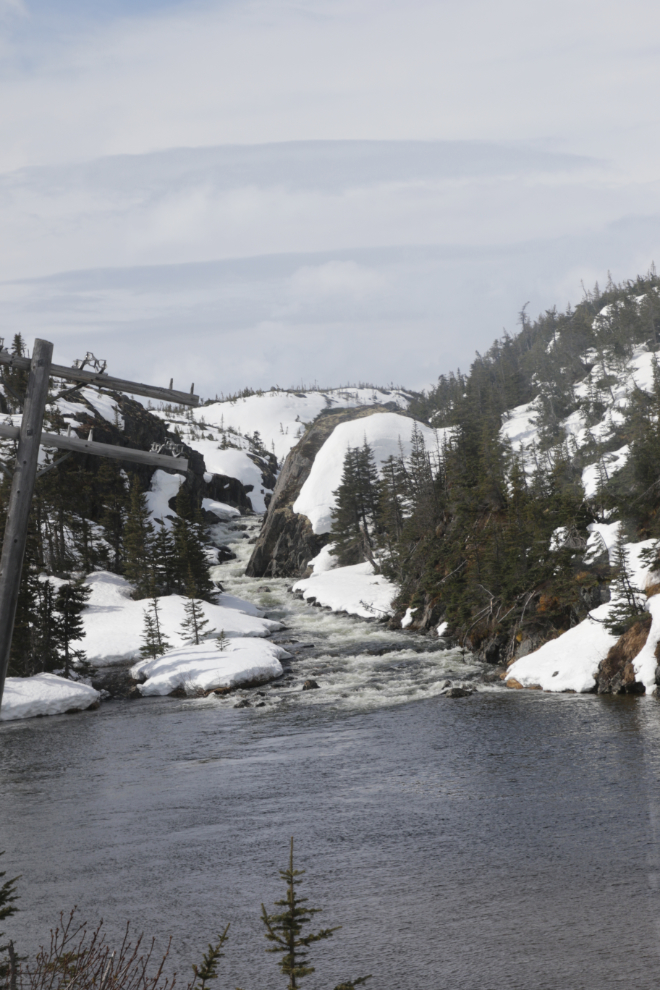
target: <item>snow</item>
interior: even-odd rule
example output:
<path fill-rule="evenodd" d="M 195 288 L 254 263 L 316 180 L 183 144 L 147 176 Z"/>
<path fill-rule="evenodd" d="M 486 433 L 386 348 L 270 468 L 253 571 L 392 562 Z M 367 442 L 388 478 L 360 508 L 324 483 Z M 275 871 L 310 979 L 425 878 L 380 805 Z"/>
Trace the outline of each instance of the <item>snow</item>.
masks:
<path fill-rule="evenodd" d="M 186 436 L 186 442 L 203 455 L 207 469 L 212 473 L 222 475 L 239 480 L 245 486 L 252 486 L 252 490 L 247 493 L 254 511 L 260 513 L 265 512 L 264 495 L 265 491 L 261 470 L 244 450 L 239 450 L 231 448 L 221 449 L 217 441 L 201 440 L 193 440 Z"/>
<path fill-rule="evenodd" d="M 535 401 L 510 409 L 507 414 L 501 430 L 502 435 L 513 443 L 521 443 L 525 444 L 535 438 L 537 433 L 535 423 L 539 411 Z"/>
<path fill-rule="evenodd" d="M 407 628 L 411 625 L 414 620 L 414 612 L 418 609 L 414 608 L 408 607 L 402 620 L 401 621 L 401 628 L 403 629 Z"/>
<path fill-rule="evenodd" d="M 93 590 L 82 616 L 86 636 L 80 643 L 91 663 L 100 666 L 122 660 L 135 658 L 139 653 L 144 623 L 144 613 L 149 600 L 134 601 L 130 598 L 131 586 L 123 577 L 107 572 L 95 572 L 86 578 L 86 584 Z M 219 595 L 220 604 L 201 603 L 203 613 L 209 624 L 204 631 L 204 635 L 214 635 L 223 630 L 227 637 L 266 637 L 281 628 L 280 622 L 263 618 L 253 604 L 231 596 Z M 187 599 L 179 595 L 159 596 L 161 630 L 173 647 L 184 646 L 185 640 L 180 628 L 185 617 L 184 608 Z"/>
<path fill-rule="evenodd" d="M 613 564 L 613 552 L 616 545 L 617 538 L 621 523 L 619 522 L 611 523 L 593 523 L 586 525 L 590 535 L 587 541 L 587 545 L 585 553 L 585 559 L 591 559 L 597 557 L 603 550 L 607 550 L 610 564 Z"/>
<path fill-rule="evenodd" d="M 646 606 L 652 617 L 652 622 L 647 641 L 645 645 L 634 660 L 633 665 L 637 681 L 644 683 L 648 695 L 656 691 L 655 673 L 658 662 L 655 652 L 660 636 L 660 596 L 656 595 L 647 600 Z"/>
<path fill-rule="evenodd" d="M 167 528 L 171 528 L 173 515 L 173 511 L 169 505 L 169 500 L 177 495 L 184 478 L 179 474 L 171 474 L 164 470 L 158 468 L 152 476 L 150 491 L 146 493 L 147 505 L 152 519 L 161 520 Z"/>
<path fill-rule="evenodd" d="M 166 695 L 178 688 L 183 688 L 188 695 L 219 688 L 231 688 L 265 683 L 280 676 L 283 672 L 280 660 L 291 657 L 286 650 L 272 643 L 257 639 L 247 638 L 227 642 L 221 652 L 217 647 L 215 639 L 196 645 L 170 651 L 157 659 L 138 662 L 131 669 L 131 675 L 136 679 L 146 679 L 138 687 L 143 696 Z"/>
<path fill-rule="evenodd" d="M 234 517 L 240 517 L 240 511 L 236 508 L 221 502 L 206 498 L 202 498 L 202 508 L 216 515 L 220 520 L 224 521 Z"/>
<path fill-rule="evenodd" d="M 411 398 L 399 390 L 386 391 L 367 388 L 347 388 L 324 391 L 274 391 L 248 397 L 222 401 L 198 408 L 193 411 L 194 421 L 217 428 L 232 429 L 243 435 L 259 433 L 266 449 L 274 452 L 280 463 L 297 442 L 304 424 L 311 423 L 322 411 L 332 408 L 352 408 L 376 404 L 395 403 L 401 408 L 406 409 Z"/>
<path fill-rule="evenodd" d="M 524 687 L 536 685 L 550 692 L 573 691 L 578 693 L 591 691 L 594 687 L 598 666 L 609 650 L 617 642 L 617 637 L 609 632 L 603 623 L 610 610 L 610 602 L 593 610 L 586 619 L 557 638 L 546 643 L 533 653 L 519 659 L 508 667 L 506 681 L 513 679 Z"/>
<path fill-rule="evenodd" d="M 41 673 L 28 678 L 12 677 L 6 678 L 3 698 L 0 710 L 0 720 L 6 721 L 45 715 L 56 715 L 75 710 L 85 710 L 100 700 L 100 693 L 87 684 L 70 680 L 48 673 Z"/>
<path fill-rule="evenodd" d="M 293 586 L 293 590 L 301 592 L 304 599 L 314 598 L 319 604 L 327 607 L 334 611 L 342 611 L 365 618 L 378 618 L 392 613 L 391 603 L 398 590 L 394 584 L 381 575 L 376 575 L 372 565 L 367 562 L 346 567 L 327 568 L 328 558 L 332 559 L 327 547 L 310 563 L 314 568 L 314 572 L 310 577 L 300 580 Z"/>
<path fill-rule="evenodd" d="M 332 510 L 335 504 L 333 493 L 341 482 L 345 455 L 349 448 L 361 447 L 365 439 L 372 449 L 377 467 L 390 456 L 398 457 L 403 451 L 404 457 L 409 457 L 411 449 L 410 439 L 415 421 L 396 413 L 377 413 L 373 415 L 337 425 L 316 456 L 310 472 L 293 507 L 294 512 L 307 516 L 316 534 L 328 533 L 332 525 Z M 443 436 L 451 432 L 447 430 L 436 431 L 418 422 L 418 427 L 430 452 L 435 451 Z"/>

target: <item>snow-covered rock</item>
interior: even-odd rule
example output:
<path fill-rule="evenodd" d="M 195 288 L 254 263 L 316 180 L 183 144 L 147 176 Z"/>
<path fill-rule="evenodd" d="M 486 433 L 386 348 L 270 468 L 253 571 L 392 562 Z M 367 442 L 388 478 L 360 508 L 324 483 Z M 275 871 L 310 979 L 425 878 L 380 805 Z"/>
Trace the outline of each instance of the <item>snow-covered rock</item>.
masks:
<path fill-rule="evenodd" d="M 151 480 L 150 491 L 146 493 L 147 505 L 152 519 L 162 520 L 167 529 L 171 527 L 174 514 L 169 505 L 169 500 L 177 495 L 184 478 L 179 474 L 171 474 L 164 470 L 158 468 L 154 473 Z"/>
<path fill-rule="evenodd" d="M 148 602 L 144 600 L 134 601 L 130 598 L 131 585 L 121 576 L 107 572 L 96 572 L 86 577 L 86 583 L 93 590 L 82 616 L 86 636 L 80 644 L 85 651 L 89 661 L 98 666 L 136 657 L 139 653 L 144 625 L 144 615 Z M 266 637 L 281 628 L 280 622 L 263 618 L 263 613 L 252 604 L 229 595 L 219 595 L 220 604 L 202 603 L 203 617 L 209 620 L 208 635 L 223 631 L 227 637 Z M 173 647 L 183 646 L 185 641 L 180 627 L 185 617 L 184 608 L 186 599 L 179 595 L 159 597 L 161 630 Z"/>
<path fill-rule="evenodd" d="M 379 468 L 388 457 L 410 456 L 411 436 L 415 424 L 414 420 L 396 413 L 377 413 L 370 416 L 339 424 L 325 442 L 316 456 L 310 472 L 293 506 L 293 511 L 308 517 L 316 534 L 329 533 L 332 523 L 332 510 L 335 504 L 333 493 L 338 487 L 341 481 L 345 456 L 349 448 L 360 448 L 366 440 L 373 452 L 376 464 Z M 428 450 L 432 453 L 448 431 L 435 431 L 423 424 L 417 423 Z"/>
<path fill-rule="evenodd" d="M 11 677 L 6 678 L 2 704 L 0 708 L 0 720 L 5 721 L 40 716 L 61 714 L 76 710 L 85 710 L 99 701 L 100 693 L 87 684 L 63 678 L 50 673 L 40 673 L 29 678 Z"/>
<path fill-rule="evenodd" d="M 257 639 L 245 638 L 229 640 L 220 653 L 215 640 L 170 651 L 157 659 L 138 662 L 131 668 L 131 675 L 137 680 L 144 681 L 138 687 L 142 696 L 167 695 L 178 689 L 182 689 L 189 695 L 221 688 L 232 688 L 265 683 L 280 676 L 283 672 L 280 660 L 290 657 L 286 650 L 272 643 Z"/>
<path fill-rule="evenodd" d="M 546 643 L 533 653 L 521 658 L 510 665 L 507 671 L 505 682 L 513 680 L 524 687 L 538 685 L 546 691 L 559 692 L 563 691 L 588 692 L 594 689 L 596 675 L 600 661 L 605 658 L 609 650 L 617 642 L 617 637 L 610 633 L 603 623 L 609 612 L 610 603 L 606 603 L 591 612 L 588 618 L 556 638 Z"/>
<path fill-rule="evenodd" d="M 332 567 L 333 559 L 327 546 L 309 563 L 314 569 L 311 576 L 297 582 L 293 587 L 294 592 L 300 592 L 305 600 L 312 599 L 334 611 L 342 611 L 366 618 L 378 618 L 392 614 L 393 609 L 391 603 L 397 592 L 397 587 L 383 576 L 375 574 L 373 566 L 368 562 L 346 567 Z"/>

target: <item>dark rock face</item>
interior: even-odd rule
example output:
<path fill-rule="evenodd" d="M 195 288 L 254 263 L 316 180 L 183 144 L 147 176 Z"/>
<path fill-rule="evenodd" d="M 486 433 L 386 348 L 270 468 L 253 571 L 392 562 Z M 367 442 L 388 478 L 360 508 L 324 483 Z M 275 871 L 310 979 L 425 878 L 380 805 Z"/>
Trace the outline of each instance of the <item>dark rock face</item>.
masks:
<path fill-rule="evenodd" d="M 303 683 L 302 690 L 304 691 L 308 690 L 319 689 L 320 687 L 316 680 L 312 679 L 308 679 Z"/>
<path fill-rule="evenodd" d="M 302 577 L 310 560 L 317 555 L 329 539 L 328 534 L 314 535 L 310 520 L 306 516 L 294 513 L 292 508 L 311 470 L 315 456 L 338 424 L 391 410 L 381 406 L 372 406 L 367 408 L 335 410 L 322 413 L 286 458 L 271 499 L 262 529 L 247 567 L 246 574 L 251 577 L 281 576 Z"/>
<path fill-rule="evenodd" d="M 179 444 L 179 437 L 167 430 L 163 422 L 138 402 L 120 393 L 111 392 L 112 397 L 116 400 L 124 420 L 124 429 L 100 416 L 89 401 L 82 395 L 78 395 L 72 400 L 81 407 L 75 417 L 80 423 L 85 436 L 93 428 L 95 441 L 133 449 L 149 450 L 153 443 L 163 444 L 168 440 Z M 206 467 L 203 456 L 183 443 L 184 455 L 187 459 L 189 467 L 186 476 L 186 485 L 194 501 L 206 497 L 249 511 L 252 507 L 246 488 L 236 479 L 213 474 L 209 482 L 205 480 Z M 136 464 L 132 462 L 120 463 L 130 477 L 138 476 L 143 490 L 148 490 L 151 478 L 155 469 L 148 465 Z M 74 458 L 93 472 L 99 470 L 102 458 L 84 454 L 73 454 Z"/>
<path fill-rule="evenodd" d="M 607 657 L 600 663 L 596 677 L 597 694 L 645 694 L 645 686 L 640 682 L 636 682 L 633 661 L 645 644 L 648 637 L 651 621 L 651 616 L 647 615 L 624 633 L 609 651 Z"/>

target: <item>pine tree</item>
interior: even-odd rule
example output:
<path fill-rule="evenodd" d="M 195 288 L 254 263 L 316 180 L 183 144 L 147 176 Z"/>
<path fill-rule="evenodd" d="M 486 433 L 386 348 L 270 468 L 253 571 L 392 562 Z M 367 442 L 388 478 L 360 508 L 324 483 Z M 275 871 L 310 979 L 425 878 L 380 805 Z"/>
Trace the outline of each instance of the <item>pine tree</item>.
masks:
<path fill-rule="evenodd" d="M 7 944 L 0 944 L 0 985 L 7 983 L 9 987 L 16 986 L 16 973 L 11 971 L 16 968 L 16 955 L 13 948 L 13 944 L 10 940 Z M 0 922 L 17 913 L 18 909 L 15 905 L 17 898 L 16 885 L 20 877 L 15 877 L 9 880 L 4 881 L 0 887 Z M 0 871 L 0 882 L 6 875 L 6 871 Z M 4 937 L 4 932 L 0 932 L 0 942 Z M 7 953 L 10 958 L 1 958 Z M 5 852 L 0 852 L 1 857 Z"/>
<path fill-rule="evenodd" d="M 100 496 L 100 504 L 98 513 L 99 523 L 104 529 L 105 540 L 110 546 L 112 555 L 107 564 L 108 568 L 116 573 L 120 573 L 123 559 L 123 544 L 124 530 L 130 499 L 124 474 L 115 461 L 108 458 L 101 458 L 95 480 L 95 484 Z"/>
<path fill-rule="evenodd" d="M 208 950 L 203 956 L 201 966 L 193 965 L 194 979 L 192 985 L 191 990 L 206 990 L 207 983 L 218 978 L 217 967 L 220 959 L 224 958 L 225 953 L 221 951 L 227 941 L 230 924 L 228 924 L 214 945 L 208 944 Z"/>
<path fill-rule="evenodd" d="M 288 979 L 288 990 L 296 990 L 305 977 L 315 972 L 315 968 L 309 964 L 309 947 L 314 943 L 331 937 L 341 926 L 303 935 L 303 930 L 321 910 L 305 906 L 308 899 L 298 895 L 297 888 L 300 883 L 299 878 L 306 872 L 294 869 L 293 837 L 290 844 L 289 868 L 280 871 L 280 876 L 286 885 L 285 897 L 275 902 L 275 906 L 283 908 L 280 913 L 269 914 L 262 903 L 262 921 L 265 927 L 265 937 L 272 945 L 266 951 L 282 955 L 279 965 L 281 971 Z M 371 977 L 367 976 L 340 985 L 336 990 L 350 990 L 359 985 L 363 985 Z"/>
<path fill-rule="evenodd" d="M 614 634 L 620 636 L 643 614 L 643 595 L 632 583 L 629 562 L 629 555 L 625 542 L 622 524 L 618 531 L 616 544 L 612 555 L 616 576 L 611 586 L 611 604 L 608 617 L 605 621 L 607 628 Z"/>
<path fill-rule="evenodd" d="M 182 485 L 177 496 L 176 505 L 177 516 L 172 527 L 172 534 L 174 545 L 174 561 L 176 569 L 174 576 L 176 590 L 190 595 L 191 588 L 195 597 L 210 601 L 214 592 L 214 587 L 209 575 L 208 562 L 204 548 L 203 537 L 204 526 L 199 509 L 193 509 L 188 491 Z"/>
<path fill-rule="evenodd" d="M 72 644 L 84 638 L 85 633 L 81 615 L 91 594 L 91 589 L 80 582 L 62 584 L 57 592 L 55 603 L 55 609 L 60 646 L 60 661 L 63 665 L 63 675 L 68 678 L 74 668 L 87 672 L 88 668 L 86 654 L 82 650 L 73 648 Z"/>
<path fill-rule="evenodd" d="M 160 606 L 157 598 L 153 596 L 144 612 L 144 622 L 142 638 L 143 645 L 140 650 L 141 656 L 145 659 L 150 658 L 154 659 L 162 655 L 172 647 L 162 632 L 160 622 Z"/>
<path fill-rule="evenodd" d="M 199 645 L 204 630 L 209 624 L 209 620 L 204 617 L 203 603 L 195 597 L 195 585 L 191 574 L 188 586 L 188 599 L 184 604 L 184 608 L 185 618 L 181 624 L 182 633 L 186 642 L 190 644 Z"/>
<path fill-rule="evenodd" d="M 333 542 L 331 553 L 337 557 L 341 566 L 358 563 L 367 559 L 378 569 L 374 555 L 375 549 L 375 536 L 379 506 L 380 484 L 373 454 L 365 438 L 362 448 L 349 448 L 345 455 L 341 482 L 335 493 L 335 505 L 332 511 L 333 521 L 331 531 Z"/>
<path fill-rule="evenodd" d="M 139 600 L 148 596 L 151 592 L 154 583 L 153 568 L 153 554 L 154 528 L 150 518 L 146 497 L 139 487 L 137 479 L 131 485 L 129 510 L 124 532 L 124 574 L 134 587 L 134 597 Z"/>

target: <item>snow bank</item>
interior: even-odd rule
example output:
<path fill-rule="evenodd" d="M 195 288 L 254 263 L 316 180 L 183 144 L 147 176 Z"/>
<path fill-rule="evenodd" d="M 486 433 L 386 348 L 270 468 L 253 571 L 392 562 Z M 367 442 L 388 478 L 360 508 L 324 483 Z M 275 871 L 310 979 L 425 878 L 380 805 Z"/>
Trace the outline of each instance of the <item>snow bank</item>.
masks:
<path fill-rule="evenodd" d="M 183 688 L 187 694 L 221 688 L 230 688 L 265 683 L 282 675 L 280 660 L 291 656 L 286 650 L 272 643 L 256 639 L 246 638 L 227 642 L 222 652 L 217 649 L 214 639 L 197 645 L 170 651 L 158 659 L 138 662 L 131 669 L 131 675 L 136 679 L 147 679 L 138 686 L 142 696 L 167 695 L 178 688 Z"/>
<path fill-rule="evenodd" d="M 545 644 L 538 650 L 514 662 L 507 670 L 506 681 L 515 680 L 524 687 L 538 685 L 546 691 L 559 692 L 563 691 L 588 692 L 593 689 L 598 666 L 618 637 L 610 633 L 602 623 L 609 613 L 610 603 L 606 603 L 591 612 L 588 618 L 557 638 Z"/>
<path fill-rule="evenodd" d="M 301 592 L 304 599 L 314 598 L 318 603 L 335 611 L 343 611 L 366 618 L 378 618 L 392 613 L 391 603 L 397 592 L 397 587 L 381 575 L 376 575 L 371 564 L 367 562 L 347 567 L 332 567 L 331 563 L 334 559 L 329 553 L 329 548 L 325 547 L 310 563 L 315 569 L 311 577 L 300 580 L 293 586 L 293 590 Z"/>
<path fill-rule="evenodd" d="M 361 447 L 366 439 L 372 450 L 378 466 L 390 456 L 398 457 L 402 451 L 405 458 L 410 455 L 411 447 L 410 439 L 415 421 L 396 413 L 376 413 L 376 414 L 337 425 L 316 456 L 310 474 L 305 482 L 293 507 L 294 512 L 308 516 L 315 534 L 329 533 L 332 523 L 331 512 L 336 502 L 332 494 L 341 482 L 345 455 L 349 448 Z M 433 452 L 447 430 L 435 431 L 423 424 L 417 423 L 428 449 Z"/>
<path fill-rule="evenodd" d="M 660 596 L 656 595 L 647 600 L 647 608 L 653 618 L 647 641 L 645 645 L 634 660 L 633 665 L 637 681 L 644 683 L 647 693 L 656 692 L 655 671 L 658 664 L 658 660 L 655 655 L 655 650 L 660 639 Z"/>
<path fill-rule="evenodd" d="M 100 700 L 100 693 L 93 688 L 85 684 L 73 681 L 48 673 L 42 673 L 29 678 L 10 677 L 6 679 L 0 715 L 0 719 L 5 721 L 45 715 L 55 715 L 76 710 L 85 710 Z"/>
<path fill-rule="evenodd" d="M 82 617 L 86 635 L 80 645 L 85 651 L 90 662 L 101 666 L 115 661 L 137 657 L 140 648 L 147 600 L 134 601 L 130 598 L 131 586 L 123 577 L 107 572 L 95 572 L 87 577 L 85 582 L 93 591 Z M 261 617 L 262 613 L 252 604 L 228 595 L 220 595 L 219 605 L 202 602 L 204 617 L 210 621 L 206 631 L 209 635 L 224 630 L 226 637 L 264 637 L 281 628 L 281 623 Z M 161 629 L 173 647 L 183 646 L 185 642 L 180 627 L 185 616 L 184 605 L 187 599 L 178 595 L 159 597 Z"/>

